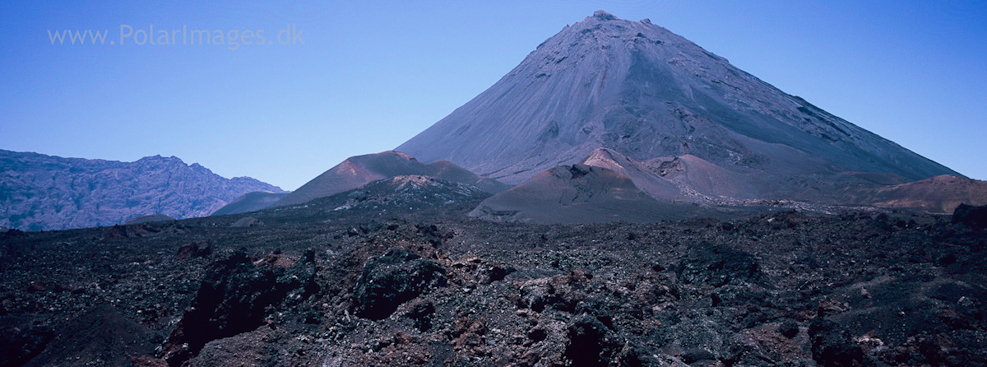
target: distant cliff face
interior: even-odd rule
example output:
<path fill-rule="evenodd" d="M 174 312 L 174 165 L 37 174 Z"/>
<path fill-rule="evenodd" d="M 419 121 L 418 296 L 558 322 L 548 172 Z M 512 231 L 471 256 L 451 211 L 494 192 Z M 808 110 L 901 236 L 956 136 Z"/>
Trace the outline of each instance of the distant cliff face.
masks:
<path fill-rule="evenodd" d="M 247 192 L 262 190 L 274 192 L 284 192 L 280 188 L 246 177 L 226 179 L 197 164 L 188 165 L 176 157 L 146 157 L 134 162 L 125 162 L 58 157 L 39 154 L 0 150 L 0 225 L 23 230 L 50 230 L 112 225 L 140 215 L 161 214 L 180 219 L 207 215 Z"/>

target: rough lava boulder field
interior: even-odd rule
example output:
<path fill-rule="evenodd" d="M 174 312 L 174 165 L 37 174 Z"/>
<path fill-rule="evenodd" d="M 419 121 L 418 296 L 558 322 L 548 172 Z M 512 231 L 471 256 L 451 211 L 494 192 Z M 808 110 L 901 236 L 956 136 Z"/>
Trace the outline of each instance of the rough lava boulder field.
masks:
<path fill-rule="evenodd" d="M 546 225 L 486 222 L 465 215 L 485 197 L 463 197 L 459 202 L 414 206 L 414 194 L 388 199 L 378 196 L 372 203 L 334 211 L 351 193 L 293 208 L 277 208 L 248 214 L 263 225 L 233 227 L 247 214 L 54 232 L 8 231 L 0 235 L 0 361 L 4 366 L 87 365 L 142 366 L 378 366 L 383 365 L 504 366 L 981 366 L 987 364 L 987 264 L 987 232 L 969 217 L 983 208 L 965 208 L 952 217 L 874 210 L 822 215 L 780 210 L 736 220 L 698 219 L 671 222 Z M 401 203 L 382 213 L 380 206 L 392 201 Z"/>

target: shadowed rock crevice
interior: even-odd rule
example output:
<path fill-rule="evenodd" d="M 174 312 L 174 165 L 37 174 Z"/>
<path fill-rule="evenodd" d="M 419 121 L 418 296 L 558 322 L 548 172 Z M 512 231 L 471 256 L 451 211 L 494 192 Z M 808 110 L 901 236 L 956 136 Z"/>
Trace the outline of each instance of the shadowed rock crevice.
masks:
<path fill-rule="evenodd" d="M 619 350 L 621 344 L 610 329 L 596 318 L 587 314 L 583 314 L 571 321 L 567 328 L 568 343 L 565 350 L 565 356 L 572 362 L 571 366 L 582 367 L 608 366 L 611 359 Z"/>
<path fill-rule="evenodd" d="M 310 250 L 290 266 L 281 266 L 280 254 L 273 254 L 254 262 L 241 250 L 214 264 L 201 282 L 190 309 L 185 312 L 181 320 L 163 346 L 163 356 L 171 366 L 180 366 L 193 357 L 210 341 L 235 335 L 253 330 L 265 324 L 265 318 L 272 309 L 283 304 L 299 301 L 319 291 L 315 280 L 314 252 Z"/>
<path fill-rule="evenodd" d="M 5 366 L 18 366 L 22 365 L 36 356 L 43 351 L 48 344 L 55 336 L 54 331 L 44 327 L 32 326 L 29 320 L 21 320 L 11 317 L 0 317 L 0 365 Z"/>

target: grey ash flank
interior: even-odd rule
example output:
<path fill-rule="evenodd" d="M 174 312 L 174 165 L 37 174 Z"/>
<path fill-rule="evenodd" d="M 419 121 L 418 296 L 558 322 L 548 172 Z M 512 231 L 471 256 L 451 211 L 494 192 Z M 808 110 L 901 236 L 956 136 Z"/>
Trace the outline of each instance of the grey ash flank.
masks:
<path fill-rule="evenodd" d="M 960 174 L 788 94 L 730 64 L 727 60 L 649 21 L 634 22 L 617 18 L 603 11 L 564 29 L 541 44 L 516 67 L 494 85 L 423 132 L 396 148 L 425 162 L 446 160 L 486 177 L 517 185 L 555 166 L 579 164 L 600 147 L 636 161 L 656 165 L 677 163 L 684 177 L 657 177 L 651 185 L 690 184 L 697 193 L 719 199 L 747 199 L 840 200 L 842 188 L 850 185 L 899 184 L 945 174 Z"/>

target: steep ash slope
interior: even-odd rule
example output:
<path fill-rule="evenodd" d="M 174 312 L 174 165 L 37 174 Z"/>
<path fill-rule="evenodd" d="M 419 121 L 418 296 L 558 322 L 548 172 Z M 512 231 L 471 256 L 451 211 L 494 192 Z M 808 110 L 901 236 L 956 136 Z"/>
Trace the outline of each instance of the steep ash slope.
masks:
<path fill-rule="evenodd" d="M 224 178 L 197 164 L 188 165 L 176 157 L 146 157 L 134 162 L 124 162 L 61 157 L 0 150 L 0 225 L 25 230 L 47 230 L 112 225 L 143 215 L 161 214 L 180 219 L 208 215 L 244 193 L 261 190 L 283 192 L 279 188 L 248 177 Z"/>
<path fill-rule="evenodd" d="M 396 148 L 426 161 L 447 160 L 481 175 L 515 184 L 558 165 L 577 163 L 599 147 L 607 148 L 641 162 L 660 157 L 692 156 L 727 170 L 761 178 L 741 184 L 756 186 L 741 196 L 798 197 L 803 193 L 800 187 L 785 184 L 791 177 L 823 177 L 850 171 L 892 174 L 899 177 L 897 183 L 957 173 L 784 92 L 735 67 L 728 61 L 649 21 L 631 22 L 600 11 L 582 21 L 566 28 L 540 45 L 497 83 L 425 131 Z"/>
<path fill-rule="evenodd" d="M 635 186 L 636 186 L 646 193 L 655 198 L 674 199 L 680 199 L 683 195 L 683 190 L 672 182 L 661 177 L 659 173 L 617 152 L 604 148 L 598 148 L 591 153 L 582 163 L 588 166 L 598 167 L 608 169 L 625 176 L 632 180 Z"/>

